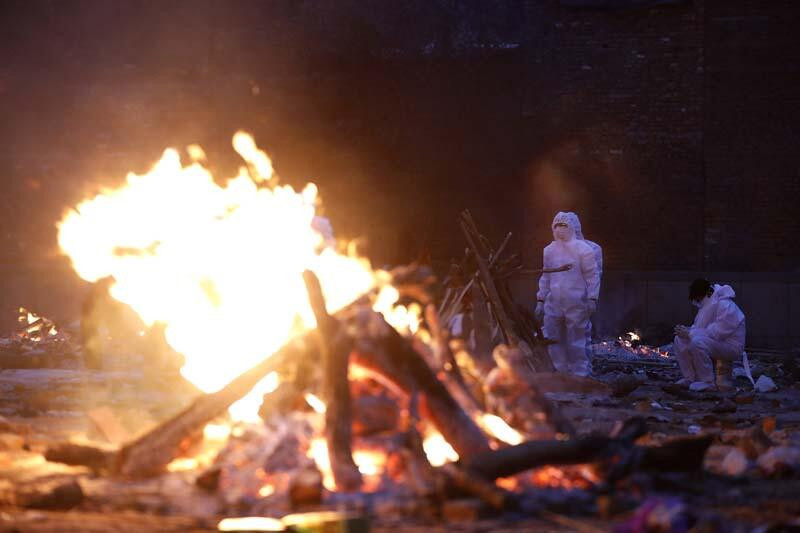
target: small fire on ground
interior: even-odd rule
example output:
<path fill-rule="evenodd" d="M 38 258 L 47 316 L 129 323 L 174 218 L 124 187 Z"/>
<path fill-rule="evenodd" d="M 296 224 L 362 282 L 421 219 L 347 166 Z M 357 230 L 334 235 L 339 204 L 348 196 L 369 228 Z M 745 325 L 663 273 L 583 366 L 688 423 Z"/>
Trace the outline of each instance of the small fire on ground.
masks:
<path fill-rule="evenodd" d="M 604 341 L 594 346 L 597 353 L 619 352 L 620 351 L 627 355 L 639 357 L 653 357 L 670 358 L 670 353 L 667 347 L 652 347 L 644 344 L 641 336 L 633 330 L 619 337 L 614 341 Z"/>
<path fill-rule="evenodd" d="M 20 307 L 18 311 L 19 315 L 17 320 L 20 325 L 17 335 L 20 339 L 36 342 L 39 342 L 50 339 L 60 339 L 59 331 L 54 323 L 46 317 L 40 316 L 24 307 Z"/>

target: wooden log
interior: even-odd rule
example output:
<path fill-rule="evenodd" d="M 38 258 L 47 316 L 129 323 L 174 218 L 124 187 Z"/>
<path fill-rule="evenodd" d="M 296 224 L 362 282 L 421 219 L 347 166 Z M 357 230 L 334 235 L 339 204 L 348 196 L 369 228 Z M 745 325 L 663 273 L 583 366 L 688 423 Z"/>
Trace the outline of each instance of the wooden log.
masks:
<path fill-rule="evenodd" d="M 633 444 L 636 439 L 647 432 L 647 425 L 642 418 L 632 418 L 620 427 L 612 436 L 593 435 L 565 440 L 550 440 L 528 441 L 515 446 L 490 451 L 474 458 L 464 466 L 469 470 L 487 479 L 495 479 L 499 477 L 507 477 L 529 469 L 547 465 L 578 464 L 590 462 L 601 457 L 605 457 Z"/>
<path fill-rule="evenodd" d="M 105 449 L 93 446 L 71 443 L 60 443 L 50 447 L 45 452 L 44 456 L 47 461 L 56 462 L 71 465 L 85 466 L 96 472 L 113 472 L 116 466 L 117 456 L 117 449 Z"/>
<path fill-rule="evenodd" d="M 436 361 L 441 363 L 441 368 L 437 369 L 442 376 L 441 380 L 455 400 L 467 413 L 471 414 L 471 410 L 479 409 L 478 401 L 472 396 L 450 345 L 449 331 L 441 326 L 438 314 L 434 305 L 430 304 L 425 307 L 425 317 L 430 329 L 432 340 L 432 345 Z"/>
<path fill-rule="evenodd" d="M 353 385 L 358 388 L 358 381 L 354 385 L 351 381 L 351 390 L 353 410 L 353 431 L 355 436 L 368 436 L 395 430 L 398 428 L 400 419 L 400 407 L 395 399 L 386 394 L 374 394 L 364 390 L 353 389 Z"/>
<path fill-rule="evenodd" d="M 469 291 L 476 287 L 475 283 L 479 278 L 481 272 L 476 272 L 462 288 L 458 292 L 447 308 L 444 307 L 444 301 L 439 313 L 445 323 L 448 323 L 458 312 L 460 308 L 462 300 Z M 507 244 L 512 234 L 509 232 L 501 245 L 489 260 L 488 268 L 492 268 Z M 446 313 L 441 309 L 447 309 Z"/>
<path fill-rule="evenodd" d="M 497 486 L 493 481 L 489 481 L 467 470 L 463 469 L 452 463 L 441 465 L 437 470 L 446 476 L 447 481 L 455 487 L 479 498 L 496 510 L 503 510 L 512 498 L 509 492 Z"/>
<path fill-rule="evenodd" d="M 547 352 L 541 342 L 544 338 L 537 327 L 538 338 L 523 327 L 520 317 L 515 316 L 515 306 L 505 283 L 497 285 L 483 256 L 488 252 L 480 239 L 469 212 L 465 211 L 462 215 L 461 226 L 466 239 L 475 256 L 484 289 L 507 343 L 513 346 L 519 345 L 519 339 L 524 339 L 529 348 L 531 363 L 535 371 L 553 372 L 554 368 Z"/>
<path fill-rule="evenodd" d="M 652 472 L 693 472 L 702 470 L 706 453 L 714 437 L 706 435 L 704 436 L 675 439 L 658 446 L 619 446 L 612 452 L 613 456 L 605 476 L 605 487 L 611 486 L 618 481 L 637 471 Z"/>
<path fill-rule="evenodd" d="M 469 245 L 472 250 L 478 267 L 482 285 L 492 306 L 494 313 L 507 344 L 516 344 L 515 340 L 517 336 L 501 302 L 488 265 L 481 253 L 482 247 L 479 248 L 479 239 L 473 235 L 467 222 L 462 219 L 461 224 L 462 230 Z"/>
<path fill-rule="evenodd" d="M 217 533 L 216 521 L 211 522 L 206 516 L 162 516 L 131 510 L 105 510 L 101 512 L 89 512 L 73 509 L 68 512 L 49 510 L 38 510 L 34 513 L 20 508 L 6 508 L 3 512 L 3 517 L 0 522 L 3 531 L 36 532 L 58 532 L 79 531 L 97 533 L 144 532 L 150 531 L 183 533 L 187 531 Z"/>
<path fill-rule="evenodd" d="M 84 493 L 76 478 L 68 476 L 55 476 L 57 477 L 39 479 L 19 484 L 16 488 L 15 495 L 15 505 L 26 508 L 64 510 L 76 507 L 84 500 Z"/>
<path fill-rule="evenodd" d="M 490 316 L 485 298 L 483 292 L 480 287 L 474 286 L 472 290 L 472 307 L 474 339 L 475 344 L 474 349 L 475 360 L 479 363 L 480 368 L 487 375 L 495 365 L 491 355 L 493 346 L 491 340 Z"/>
<path fill-rule="evenodd" d="M 705 436 L 681 438 L 670 441 L 660 446 L 646 447 L 637 447 L 642 450 L 641 459 L 634 465 L 635 470 L 654 471 L 677 471 L 684 472 L 700 470 L 703 466 L 704 456 L 714 439 L 710 434 Z"/>
<path fill-rule="evenodd" d="M 492 480 L 501 477 L 508 477 L 530 469 L 548 465 L 559 465 L 589 463 L 603 454 L 615 440 L 604 436 L 589 436 L 564 441 L 558 440 L 551 440 L 529 441 L 517 445 L 490 451 L 476 456 L 464 464 L 466 469 L 483 478 Z"/>
<path fill-rule="evenodd" d="M 463 468 L 476 475 L 488 480 L 511 476 L 527 470 L 547 465 L 579 464 L 601 461 L 612 462 L 612 480 L 620 479 L 634 471 L 695 471 L 702 468 L 705 453 L 713 439 L 709 436 L 673 440 L 660 446 L 637 446 L 632 443 L 647 430 L 642 419 L 630 419 L 618 435 L 613 437 L 592 435 L 563 441 L 555 440 L 530 441 L 518 445 L 491 451 L 476 456 L 466 463 L 462 462 Z"/>
<path fill-rule="evenodd" d="M 417 426 L 418 421 L 416 412 L 417 394 L 410 400 L 409 413 L 405 421 L 405 445 L 404 454 L 409 481 L 418 496 L 425 497 L 431 496 L 437 492 L 440 500 L 446 499 L 445 492 L 449 489 L 456 489 L 477 497 L 496 510 L 502 510 L 511 499 L 508 492 L 495 485 L 493 481 L 488 481 L 462 469 L 454 463 L 447 463 L 435 468 L 430 464 L 424 451 L 422 439 Z"/>
<path fill-rule="evenodd" d="M 403 421 L 404 430 L 402 455 L 404 460 L 407 481 L 417 495 L 426 498 L 437 494 L 441 497 L 442 487 L 434 467 L 430 463 L 424 450 L 422 437 L 417 426 L 419 422 L 417 410 L 417 396 L 413 395 L 409 402 L 409 407 Z"/>
<path fill-rule="evenodd" d="M 572 423 L 561 411 L 554 402 L 550 401 L 541 390 L 539 382 L 539 376 L 546 376 L 542 379 L 547 380 L 547 376 L 551 376 L 555 373 L 541 373 L 533 372 L 527 364 L 527 356 L 523 353 L 523 349 L 528 347 L 525 343 L 521 343 L 517 348 L 500 345 L 495 348 L 493 355 L 498 364 L 498 369 L 493 371 L 493 376 L 500 372 L 509 373 L 505 375 L 523 386 L 524 391 L 541 411 L 549 425 L 558 432 L 573 436 L 577 433 Z M 488 379 L 487 384 L 491 383 L 492 379 Z"/>
<path fill-rule="evenodd" d="M 543 369 L 534 368 L 538 371 L 552 371 L 552 363 L 543 345 L 546 340 L 542 332 L 541 327 L 537 320 L 533 318 L 533 329 L 527 326 L 523 317 L 519 315 L 518 311 L 506 282 L 506 277 L 503 272 L 496 272 L 492 277 L 499 298 L 499 302 L 505 309 L 517 336 L 526 342 L 533 352 L 531 360 L 534 364 L 538 363 Z M 472 234 L 474 242 L 479 248 L 474 251 L 479 255 L 485 256 L 489 253 L 489 247 L 483 244 L 486 240 L 479 232 L 469 211 L 465 210 L 461 215 L 463 230 Z M 541 272 L 553 273 L 569 270 L 572 266 L 566 265 L 552 269 L 542 269 Z"/>
<path fill-rule="evenodd" d="M 199 438 L 205 425 L 218 416 L 222 415 L 236 401 L 243 397 L 260 381 L 272 372 L 307 359 L 318 359 L 318 344 L 312 341 L 311 332 L 290 341 L 276 352 L 240 375 L 219 391 L 199 396 L 188 407 L 124 446 L 115 453 L 102 450 L 92 453 L 84 449 L 77 453 L 74 449 L 66 451 L 57 447 L 47 452 L 54 462 L 62 460 L 70 464 L 83 464 L 95 468 L 102 468 L 106 461 L 111 463 L 110 471 L 114 474 L 129 477 L 150 477 L 162 473 L 168 464 L 186 448 L 188 444 Z"/>
<path fill-rule="evenodd" d="M 117 474 L 128 477 L 147 477 L 160 474 L 171 461 L 181 452 L 182 446 L 196 438 L 208 422 L 221 415 L 236 401 L 247 394 L 255 385 L 270 373 L 277 370 L 293 361 L 313 353 L 314 348 L 304 337 L 289 342 L 272 355 L 239 376 L 218 392 L 202 395 L 185 409 L 120 449 L 117 455 L 113 471 Z"/>
<path fill-rule="evenodd" d="M 59 445 L 47 450 L 49 460 L 87 466 L 97 470 L 107 470 L 113 474 L 129 477 L 150 477 L 162 473 L 168 464 L 186 448 L 186 444 L 199 437 L 206 424 L 226 411 L 231 404 L 248 393 L 257 383 L 267 375 L 306 358 L 319 359 L 317 344 L 309 335 L 304 335 L 288 343 L 274 354 L 242 374 L 216 393 L 205 394 L 195 399 L 191 405 L 116 451 L 109 451 L 87 446 L 79 447 Z M 424 361 L 402 337 L 386 323 L 391 335 L 381 341 L 378 349 L 361 350 L 354 353 L 355 359 L 360 365 L 373 371 L 396 390 L 407 393 L 418 389 L 423 394 L 423 412 L 462 456 L 467 457 L 488 449 L 488 440 L 477 426 L 452 398 Z"/>
<path fill-rule="evenodd" d="M 314 466 L 310 465 L 301 468 L 292 473 L 289 483 L 289 499 L 293 508 L 305 505 L 318 505 L 321 503 L 324 490 L 323 481 L 323 477 L 319 470 Z"/>
<path fill-rule="evenodd" d="M 344 334 L 344 330 L 336 319 L 330 316 L 327 311 L 319 280 L 312 271 L 304 271 L 303 276 L 312 309 L 316 318 L 322 365 L 322 384 L 323 398 L 326 404 L 325 421 L 325 433 L 332 472 L 337 489 L 344 491 L 355 491 L 361 486 L 362 480 L 361 475 L 352 457 L 352 412 L 348 374 L 349 356 L 353 341 Z"/>
<path fill-rule="evenodd" d="M 387 335 L 374 339 L 357 341 L 355 350 L 351 355 L 354 362 L 373 373 L 393 390 L 409 395 L 418 393 L 421 415 L 432 422 L 438 430 L 453 447 L 460 457 L 469 458 L 489 449 L 488 439 L 473 420 L 453 398 L 443 383 L 439 380 L 426 362 L 400 334 L 384 321 Z M 375 319 L 383 321 L 382 316 Z"/>
<path fill-rule="evenodd" d="M 516 268 L 507 272 L 503 272 L 501 275 L 502 278 L 538 276 L 544 273 L 556 273 L 568 271 L 571 267 L 571 265 L 562 265 L 561 267 L 536 269 Z"/>

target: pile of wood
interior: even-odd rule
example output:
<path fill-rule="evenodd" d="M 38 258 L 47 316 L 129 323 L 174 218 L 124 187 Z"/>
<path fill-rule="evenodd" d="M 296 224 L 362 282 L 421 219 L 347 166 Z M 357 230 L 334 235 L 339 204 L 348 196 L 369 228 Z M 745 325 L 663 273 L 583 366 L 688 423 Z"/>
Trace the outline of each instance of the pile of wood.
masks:
<path fill-rule="evenodd" d="M 402 336 L 364 299 L 334 314 L 328 312 L 317 277 L 309 271 L 303 275 L 317 328 L 290 342 L 215 393 L 201 395 L 179 413 L 119 448 L 106 449 L 74 444 L 52 445 L 45 455 L 49 461 L 86 466 L 106 480 L 148 479 L 163 475 L 170 464 L 201 440 L 205 425 L 225 415 L 227 409 L 272 371 L 288 377 L 274 394 L 266 396 L 261 410 L 266 419 L 273 414 L 289 417 L 308 391 L 320 392 L 325 405 L 323 432 L 337 494 L 356 494 L 363 489 L 364 479 L 353 458 L 354 433 L 364 434 L 364 425 L 373 425 L 393 435 L 384 446 L 400 459 L 394 469 L 411 495 L 440 507 L 450 500 L 469 496 L 495 512 L 521 508 L 520 492 L 511 491 L 503 480 L 543 466 L 591 464 L 600 476 L 592 482 L 596 489 L 609 491 L 633 472 L 656 470 L 692 471 L 700 468 L 710 440 L 705 437 L 678 440 L 659 447 L 643 447 L 634 442 L 648 431 L 642 419 L 632 419 L 609 435 L 581 435 L 539 387 L 553 376 L 545 340 L 535 319 L 525 316 L 513 303 L 506 281 L 511 274 L 522 272 L 514 257 L 501 258 L 509 239 L 495 250 L 478 231 L 468 212 L 460 219 L 474 271 L 462 267 L 462 285 L 450 285 L 437 311 L 429 271 L 417 266 L 395 271 L 394 283 L 401 295 L 425 306 L 426 339 Z M 291 468 L 291 502 L 320 502 L 321 474 L 312 463 L 296 458 L 303 453 L 295 442 L 303 431 L 286 424 L 270 439 L 269 453 L 257 454 L 259 475 L 270 475 L 277 470 Z M 471 293 L 476 338 L 487 344 L 487 354 L 468 350 L 459 339 L 452 339 L 444 323 L 457 311 L 467 293 Z M 362 411 L 369 411 L 351 378 L 356 373 L 383 387 L 389 400 L 377 406 L 379 414 L 366 423 Z M 423 434 L 432 427 L 458 453 L 459 461 L 433 466 L 423 447 Z M 489 412 L 500 416 L 523 436 L 521 443 L 509 446 L 480 425 L 481 417 Z M 196 483 L 211 490 L 226 491 L 218 466 L 199 473 Z M 478 330 L 495 323 L 503 342 L 498 344 Z M 527 424 L 534 419 L 542 420 L 545 431 Z"/>
<path fill-rule="evenodd" d="M 444 323 L 449 324 L 458 316 L 469 316 L 472 328 L 473 351 L 485 360 L 492 347 L 500 343 L 522 349 L 532 370 L 540 372 L 552 372 L 554 368 L 546 350 L 548 341 L 544 336 L 540 325 L 532 314 L 514 302 L 508 284 L 511 278 L 525 276 L 536 276 L 546 271 L 528 269 L 523 266 L 519 254 L 504 254 L 512 234 L 508 233 L 498 248 L 493 248 L 490 242 L 478 229 L 469 211 L 463 211 L 459 222 L 467 244 L 461 263 L 453 262 L 449 273 L 444 282 L 446 289 L 438 311 Z M 547 269 L 546 272 L 556 273 L 568 270 L 569 264 L 555 269 Z M 465 305 L 465 299 L 469 299 L 469 305 Z"/>

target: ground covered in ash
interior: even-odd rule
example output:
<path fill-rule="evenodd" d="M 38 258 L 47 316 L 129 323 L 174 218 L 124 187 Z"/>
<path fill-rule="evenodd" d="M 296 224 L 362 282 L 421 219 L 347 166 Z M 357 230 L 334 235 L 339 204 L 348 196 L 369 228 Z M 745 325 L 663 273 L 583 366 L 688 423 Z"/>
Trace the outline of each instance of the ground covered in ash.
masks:
<path fill-rule="evenodd" d="M 478 500 L 466 496 L 430 507 L 400 492 L 343 495 L 325 492 L 322 504 L 292 511 L 348 510 L 336 518 L 345 530 L 461 531 L 687 531 L 787 531 L 800 517 L 800 390 L 793 353 L 750 349 L 753 378 L 768 376 L 777 389 L 761 393 L 738 371 L 734 390 L 695 392 L 672 384 L 681 376 L 668 347 L 648 348 L 620 339 L 594 345 L 593 383 L 573 382 L 553 386 L 547 395 L 584 435 L 595 432 L 607 435 L 622 422 L 638 416 L 645 419 L 650 430 L 638 443 L 655 446 L 681 436 L 712 435 L 713 443 L 706 454 L 703 471 L 690 473 L 662 472 L 634 473 L 612 490 L 590 480 L 574 480 L 574 467 L 539 469 L 540 486 L 519 492 L 515 510 L 494 513 Z M 198 392 L 174 373 L 119 345 L 100 370 L 85 369 L 75 332 L 66 331 L 37 338 L 10 337 L 0 340 L 0 531 L 80 531 L 215 530 L 222 516 L 258 514 L 261 495 L 268 501 L 268 493 L 244 498 L 249 477 L 233 477 L 209 491 L 201 469 L 180 469 L 145 481 L 120 481 L 90 470 L 46 461 L 42 452 L 53 443 L 79 440 L 109 446 L 120 444 L 185 407 Z M 263 447 L 277 437 L 259 428 Z M 236 452 L 246 460 L 246 444 Z M 279 449 L 285 441 L 271 443 Z"/>

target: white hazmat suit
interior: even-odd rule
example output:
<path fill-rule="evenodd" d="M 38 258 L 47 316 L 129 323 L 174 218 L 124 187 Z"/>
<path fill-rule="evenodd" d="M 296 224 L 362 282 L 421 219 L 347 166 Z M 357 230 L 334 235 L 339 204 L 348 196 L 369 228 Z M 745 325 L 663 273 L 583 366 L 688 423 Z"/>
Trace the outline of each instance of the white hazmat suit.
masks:
<path fill-rule="evenodd" d="M 594 254 L 598 270 L 598 275 L 600 279 L 600 283 L 602 283 L 603 265 L 603 257 L 602 248 L 596 243 L 585 238 L 582 232 L 582 227 L 578 215 L 572 211 L 568 213 L 573 224 L 576 239 L 583 241 L 591 247 Z M 591 317 L 587 322 L 586 333 L 586 343 L 587 357 L 591 351 L 592 333 L 592 328 Z"/>
<path fill-rule="evenodd" d="M 559 212 L 554 218 L 552 226 L 555 240 L 544 248 L 543 267 L 547 269 L 570 265 L 571 269 L 565 272 L 543 273 L 539 281 L 539 290 L 537 294 L 537 315 L 544 315 L 544 335 L 555 342 L 547 347 L 556 370 L 583 376 L 590 374 L 590 363 L 586 353 L 586 327 L 589 317 L 596 307 L 600 281 L 597 262 L 592 248 L 585 242 L 575 238 L 573 222 L 567 213 Z"/>
<path fill-rule="evenodd" d="M 692 326 L 689 330 L 689 340 L 676 336 L 674 340 L 674 346 L 681 372 L 686 382 L 704 382 L 710 384 L 714 384 L 714 361 L 725 362 L 720 366 L 722 372 L 729 372 L 732 361 L 742 359 L 744 353 L 746 329 L 744 314 L 733 300 L 735 293 L 730 286 L 713 285 L 714 292 L 703 299 Z"/>

